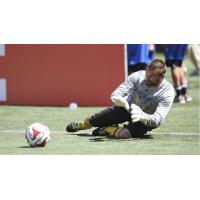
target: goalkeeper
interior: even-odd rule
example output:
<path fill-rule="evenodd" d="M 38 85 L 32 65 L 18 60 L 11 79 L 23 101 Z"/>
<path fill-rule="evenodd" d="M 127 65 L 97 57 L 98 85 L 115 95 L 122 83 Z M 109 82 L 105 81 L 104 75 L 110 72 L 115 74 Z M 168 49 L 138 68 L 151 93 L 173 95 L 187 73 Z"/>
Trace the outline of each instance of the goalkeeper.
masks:
<path fill-rule="evenodd" d="M 174 90 L 172 86 L 165 78 L 166 71 L 166 67 L 165 63 L 161 60 L 155 59 L 148 65 L 146 71 L 139 71 L 134 73 L 128 77 L 128 80 L 121 84 L 111 95 L 111 99 L 114 105 L 99 112 L 100 113 L 95 113 L 89 116 L 82 122 L 76 121 L 69 124 L 65 129 L 69 132 L 76 132 L 80 130 L 84 130 L 93 127 L 99 127 L 92 132 L 93 135 L 99 135 L 106 134 L 106 135 L 121 139 L 127 139 L 133 137 L 142 137 L 149 131 L 159 126 L 163 122 L 169 111 L 172 105 L 174 98 Z M 121 127 L 117 124 L 125 123 L 123 122 L 128 122 Z"/>

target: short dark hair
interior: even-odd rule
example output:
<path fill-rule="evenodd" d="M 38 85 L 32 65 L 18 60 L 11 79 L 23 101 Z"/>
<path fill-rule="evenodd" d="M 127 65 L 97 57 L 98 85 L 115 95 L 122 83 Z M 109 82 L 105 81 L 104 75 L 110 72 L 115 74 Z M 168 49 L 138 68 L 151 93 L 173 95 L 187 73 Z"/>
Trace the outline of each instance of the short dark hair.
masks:
<path fill-rule="evenodd" d="M 165 75 L 166 71 L 166 66 L 165 62 L 159 59 L 154 59 L 148 66 L 149 69 L 154 70 L 158 70 L 159 74 L 161 75 Z"/>

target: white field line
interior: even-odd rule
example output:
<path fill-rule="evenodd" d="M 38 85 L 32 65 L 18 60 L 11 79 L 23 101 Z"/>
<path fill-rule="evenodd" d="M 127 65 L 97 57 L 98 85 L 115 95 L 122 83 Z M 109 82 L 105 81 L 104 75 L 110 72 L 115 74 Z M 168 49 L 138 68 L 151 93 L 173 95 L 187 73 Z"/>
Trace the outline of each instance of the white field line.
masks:
<path fill-rule="evenodd" d="M 189 135 L 187 136 L 199 135 L 200 137 L 200 133 L 196 133 L 194 132 L 190 133 L 176 132 L 158 132 L 152 131 L 147 134 L 158 135 Z M 25 133 L 25 130 L 0 130 L 0 134 L 3 133 Z M 67 131 L 63 130 L 52 130 L 51 133 L 64 133 Z M 81 131 L 78 133 L 84 132 L 84 133 L 87 131 Z M 75 134 L 77 133 L 72 133 Z"/>

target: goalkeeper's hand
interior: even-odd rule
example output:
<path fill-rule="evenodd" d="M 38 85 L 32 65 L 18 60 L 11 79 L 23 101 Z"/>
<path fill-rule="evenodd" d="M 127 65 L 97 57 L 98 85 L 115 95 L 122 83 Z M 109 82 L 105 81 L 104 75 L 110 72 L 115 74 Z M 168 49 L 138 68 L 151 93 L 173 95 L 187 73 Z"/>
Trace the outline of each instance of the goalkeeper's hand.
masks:
<path fill-rule="evenodd" d="M 134 104 L 131 104 L 131 114 L 132 122 L 136 122 L 140 121 L 145 124 L 147 123 L 148 118 L 148 114 L 144 113 L 141 109 L 141 108 Z"/>
<path fill-rule="evenodd" d="M 126 99 L 121 96 L 115 96 L 111 97 L 112 102 L 117 106 L 125 108 L 127 110 L 129 110 L 129 105 Z"/>

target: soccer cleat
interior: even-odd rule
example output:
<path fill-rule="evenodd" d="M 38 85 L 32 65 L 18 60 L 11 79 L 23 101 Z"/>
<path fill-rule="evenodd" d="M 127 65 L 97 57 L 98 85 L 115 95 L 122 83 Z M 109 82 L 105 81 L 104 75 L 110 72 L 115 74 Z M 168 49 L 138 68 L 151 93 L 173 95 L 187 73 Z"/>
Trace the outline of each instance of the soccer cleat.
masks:
<path fill-rule="evenodd" d="M 100 128 L 95 128 L 97 129 L 93 130 L 92 135 L 95 136 L 105 136 L 106 135 L 105 128 L 106 127 L 98 127 Z"/>
<path fill-rule="evenodd" d="M 82 130 L 81 127 L 81 123 L 78 121 L 73 121 L 75 122 L 71 122 L 71 123 L 67 125 L 66 130 L 68 132 L 76 132 L 80 130 Z"/>
<path fill-rule="evenodd" d="M 174 100 L 175 103 L 185 104 L 186 102 L 185 97 L 182 95 L 178 95 L 180 96 L 176 96 Z"/>
<path fill-rule="evenodd" d="M 116 124 L 112 124 L 114 125 L 111 125 L 107 127 L 100 127 L 95 129 L 92 133 L 93 136 L 108 136 L 110 133 L 105 131 L 107 130 L 108 131 L 108 128 L 118 128 L 120 127 Z"/>
<path fill-rule="evenodd" d="M 192 100 L 192 99 L 191 95 L 187 93 L 186 95 L 185 93 L 185 97 L 184 95 L 186 102 L 191 102 Z"/>

